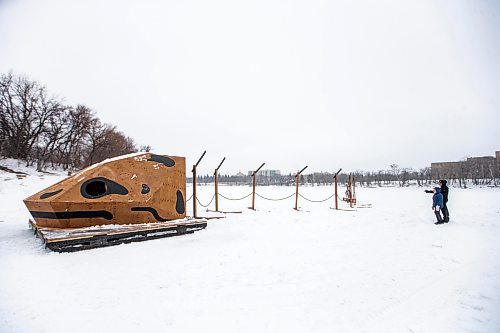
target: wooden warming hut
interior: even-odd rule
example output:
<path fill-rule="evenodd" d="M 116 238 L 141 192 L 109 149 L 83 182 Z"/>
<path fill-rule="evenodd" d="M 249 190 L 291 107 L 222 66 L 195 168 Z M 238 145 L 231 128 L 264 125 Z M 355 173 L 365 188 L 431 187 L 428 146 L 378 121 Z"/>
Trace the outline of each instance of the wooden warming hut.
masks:
<path fill-rule="evenodd" d="M 158 239 L 158 228 L 171 230 L 164 235 L 171 235 L 190 232 L 183 227 L 187 225 L 197 225 L 193 230 L 198 230 L 206 226 L 206 221 L 190 221 L 186 219 L 186 188 L 185 157 L 159 155 L 148 153 L 137 153 L 106 160 L 89 167 L 25 199 L 24 202 L 34 219 L 32 225 L 48 246 L 50 236 L 60 239 L 57 235 L 64 229 L 64 239 L 67 240 L 77 233 L 79 239 L 88 234 L 95 240 L 95 230 L 101 231 L 98 236 L 106 236 L 99 243 L 113 245 L 107 234 L 127 233 L 127 239 L 134 241 L 142 237 L 131 237 L 130 234 L 138 232 L 147 238 L 147 234 L 143 230 L 150 230 Z M 132 225 L 132 227 L 110 228 L 104 228 L 110 225 Z"/>

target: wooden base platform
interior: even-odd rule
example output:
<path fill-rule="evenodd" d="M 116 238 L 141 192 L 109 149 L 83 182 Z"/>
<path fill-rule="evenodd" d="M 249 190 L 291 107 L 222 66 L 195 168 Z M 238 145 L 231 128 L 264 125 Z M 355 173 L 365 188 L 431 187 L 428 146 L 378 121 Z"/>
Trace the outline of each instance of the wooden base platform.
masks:
<path fill-rule="evenodd" d="M 29 220 L 29 224 L 36 234 L 44 243 L 47 249 L 57 252 L 72 252 L 127 243 L 135 242 L 194 233 L 207 227 L 207 219 L 199 219 L 187 218 L 173 221 L 142 224 L 118 225 L 107 225 L 82 228 L 68 229 L 59 229 L 42 227 L 38 227 L 34 221 Z"/>

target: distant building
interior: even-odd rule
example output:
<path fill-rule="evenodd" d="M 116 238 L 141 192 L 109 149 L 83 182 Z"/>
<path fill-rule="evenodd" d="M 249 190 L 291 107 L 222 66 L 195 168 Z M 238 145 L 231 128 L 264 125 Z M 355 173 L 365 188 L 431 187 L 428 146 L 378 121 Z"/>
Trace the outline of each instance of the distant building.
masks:
<path fill-rule="evenodd" d="M 470 157 L 463 161 L 453 162 L 439 162 L 431 163 L 431 174 L 434 179 L 445 178 L 468 178 L 480 177 L 485 178 L 485 176 L 493 178 L 500 172 L 500 151 L 496 151 L 494 156 Z"/>
<path fill-rule="evenodd" d="M 461 162 L 439 162 L 431 163 L 431 176 L 436 179 L 439 178 L 458 178 L 459 170 L 461 170 L 464 162 L 460 161 Z"/>
<path fill-rule="evenodd" d="M 277 184 L 281 182 L 281 171 L 279 170 L 271 170 L 265 169 L 267 170 L 261 170 L 257 172 L 256 177 L 257 182 L 261 184 L 266 184 L 268 185 L 273 184 Z M 254 171 L 248 171 L 248 176 L 252 176 L 253 172 Z"/>
<path fill-rule="evenodd" d="M 257 175 L 262 177 L 271 178 L 280 177 L 281 175 L 281 174 L 280 170 L 260 170 L 257 174 Z"/>
<path fill-rule="evenodd" d="M 269 170 L 265 169 L 267 170 L 261 170 L 257 172 L 257 176 L 266 177 L 272 177 L 281 176 L 281 171 L 279 170 Z M 248 171 L 248 175 L 252 177 L 253 171 Z"/>

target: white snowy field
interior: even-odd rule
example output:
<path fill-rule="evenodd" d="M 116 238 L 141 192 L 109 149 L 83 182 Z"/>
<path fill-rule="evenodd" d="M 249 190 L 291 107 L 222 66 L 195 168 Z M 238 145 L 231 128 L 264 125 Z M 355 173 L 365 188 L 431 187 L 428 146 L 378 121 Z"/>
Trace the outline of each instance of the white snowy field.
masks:
<path fill-rule="evenodd" d="M 63 177 L 38 174 L 19 179 L 0 170 L 0 332 L 193 332 L 198 331 L 217 332 L 500 332 L 500 189 L 450 189 L 451 223 L 436 226 L 431 208 L 431 195 L 423 192 L 423 188 L 357 188 L 359 203 L 371 203 L 374 207 L 349 211 L 332 211 L 333 202 L 311 203 L 299 198 L 300 211 L 293 210 L 294 198 L 276 202 L 256 198 L 256 211 L 247 210 L 252 200 L 230 201 L 221 198 L 220 208 L 224 210 L 242 210 L 242 214 L 229 214 L 226 219 L 210 221 L 207 229 L 188 235 L 73 253 L 58 254 L 48 251 L 26 226 L 29 214 L 22 202 L 23 198 L 57 181 Z M 258 187 L 258 194 L 272 198 L 284 197 L 294 192 L 293 187 Z M 323 199 L 332 194 L 332 187 L 303 187 L 300 193 L 311 199 Z M 249 187 L 221 186 L 220 193 L 228 197 L 242 197 L 251 192 Z M 200 202 L 206 203 L 212 198 L 213 186 L 199 186 Z M 209 214 L 199 206 L 199 214 Z"/>

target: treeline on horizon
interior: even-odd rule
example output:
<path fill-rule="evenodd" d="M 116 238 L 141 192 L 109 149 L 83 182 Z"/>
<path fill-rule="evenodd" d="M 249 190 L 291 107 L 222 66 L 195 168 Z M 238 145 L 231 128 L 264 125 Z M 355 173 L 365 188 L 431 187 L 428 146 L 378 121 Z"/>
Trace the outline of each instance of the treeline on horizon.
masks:
<path fill-rule="evenodd" d="M 140 149 L 149 151 L 151 147 L 145 146 L 138 148 L 134 140 L 117 129 L 114 125 L 102 122 L 93 110 L 84 105 L 68 105 L 61 99 L 49 94 L 46 88 L 40 83 L 11 72 L 0 76 L 0 156 L 22 160 L 29 166 L 36 165 L 37 170 L 41 171 L 50 166 L 59 166 L 66 170 L 80 169 L 108 158 L 135 152 Z"/>
<path fill-rule="evenodd" d="M 396 164 L 392 164 L 389 169 L 376 171 L 357 171 L 350 173 L 340 173 L 338 176 L 338 182 L 344 185 L 347 181 L 349 176 L 353 177 L 355 182 L 359 186 L 367 187 L 378 186 L 397 186 L 402 187 L 409 186 L 413 184 L 419 186 L 428 186 L 435 183 L 440 179 L 447 179 L 450 185 L 456 185 L 466 188 L 468 184 L 479 185 L 500 186 L 500 164 L 498 160 L 495 165 L 489 161 L 482 162 L 481 159 L 468 159 L 458 163 L 454 166 L 445 169 L 433 170 L 429 167 L 423 168 L 416 170 L 409 168 L 400 167 Z M 300 174 L 300 184 L 323 185 L 331 185 L 334 181 L 334 173 L 326 172 L 317 172 L 308 174 Z M 273 176 L 271 177 L 257 174 L 256 180 L 259 185 L 282 185 L 286 186 L 295 184 L 295 176 L 292 174 Z M 251 175 L 218 175 L 218 182 L 239 185 L 250 185 L 252 181 Z M 214 175 L 198 175 L 197 182 L 203 184 L 214 183 Z M 192 182 L 192 178 L 188 178 L 187 182 Z"/>

